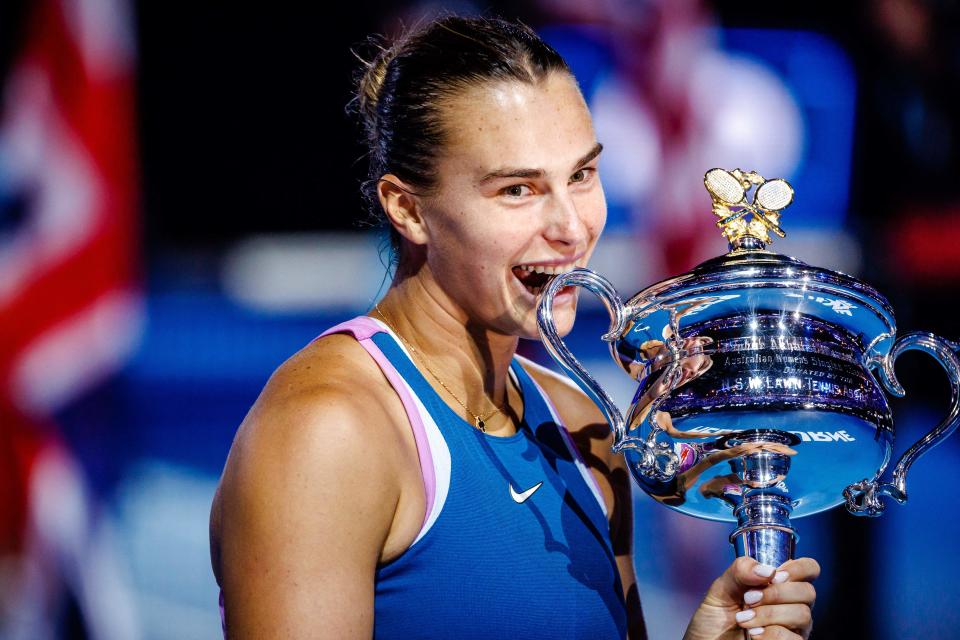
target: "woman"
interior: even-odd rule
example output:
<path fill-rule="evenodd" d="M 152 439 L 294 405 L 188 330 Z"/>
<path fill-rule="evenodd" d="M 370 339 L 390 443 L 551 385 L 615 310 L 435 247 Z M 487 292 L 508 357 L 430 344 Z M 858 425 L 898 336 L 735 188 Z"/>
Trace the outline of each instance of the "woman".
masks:
<path fill-rule="evenodd" d="M 525 27 L 497 20 L 448 17 L 425 26 L 380 53 L 360 78 L 358 101 L 370 148 L 370 199 L 390 224 L 399 261 L 392 287 L 369 314 L 332 329 L 286 361 L 273 375 L 237 433 L 213 507 L 211 522 L 212 554 L 231 637 L 620 637 L 645 638 L 632 564 L 629 480 L 621 457 L 610 453 L 609 431 L 596 407 L 563 379 L 515 355 L 519 337 L 537 338 L 536 296 L 551 274 L 586 265 L 605 222 L 605 202 L 596 167 L 602 150 L 575 80 L 559 55 Z M 817 563 L 802 558 L 777 569 L 740 558 L 714 583 L 688 628 L 688 639 L 742 638 L 744 628 L 764 639 L 808 636 Z M 561 333 L 568 332 L 574 323 L 576 291 L 565 291 L 556 298 L 554 314 Z"/>

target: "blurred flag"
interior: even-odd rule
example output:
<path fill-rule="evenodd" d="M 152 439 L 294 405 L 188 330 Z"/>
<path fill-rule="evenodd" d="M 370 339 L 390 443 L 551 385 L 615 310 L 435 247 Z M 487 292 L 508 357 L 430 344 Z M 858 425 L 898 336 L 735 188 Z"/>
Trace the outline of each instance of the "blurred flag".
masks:
<path fill-rule="evenodd" d="M 101 524 L 84 490 L 80 470 L 58 438 L 50 417 L 119 367 L 138 341 L 142 316 L 138 282 L 137 174 L 133 93 L 133 23 L 125 0 L 41 0 L 31 3 L 23 46 L 4 81 L 0 125 L 0 484 L 0 525 L 3 556 L 17 558 L 0 572 L 0 637 L 132 637 L 132 618 L 103 543 Z"/>
<path fill-rule="evenodd" d="M 134 137 L 131 23 L 119 0 L 43 0 L 35 6 L 23 52 L 6 80 L 0 134 L 0 189 L 4 202 L 0 240 L 0 376 L 5 394 L 27 413 L 43 415 L 54 411 L 117 367 L 131 350 L 139 331 L 139 299 L 136 282 L 136 160 Z"/>

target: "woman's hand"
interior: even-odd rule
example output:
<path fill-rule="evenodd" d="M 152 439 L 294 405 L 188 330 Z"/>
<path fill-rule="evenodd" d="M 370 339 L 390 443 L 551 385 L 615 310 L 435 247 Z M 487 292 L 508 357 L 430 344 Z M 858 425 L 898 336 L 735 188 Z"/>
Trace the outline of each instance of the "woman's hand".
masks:
<path fill-rule="evenodd" d="M 734 561 L 726 571 L 711 586 L 703 601 L 696 611 L 684 636 L 684 640 L 743 640 L 744 636 L 764 640 L 781 639 L 799 640 L 808 638 L 812 627 L 812 610 L 816 594 L 811 582 L 819 576 L 820 568 L 816 560 L 804 558 L 788 561 L 777 569 L 760 564 L 748 557 L 741 557 Z"/>

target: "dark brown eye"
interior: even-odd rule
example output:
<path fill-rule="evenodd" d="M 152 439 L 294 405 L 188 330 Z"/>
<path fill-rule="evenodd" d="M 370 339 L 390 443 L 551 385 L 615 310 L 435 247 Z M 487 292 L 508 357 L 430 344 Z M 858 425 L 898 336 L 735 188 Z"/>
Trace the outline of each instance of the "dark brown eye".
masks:
<path fill-rule="evenodd" d="M 571 183 L 585 183 L 590 181 L 597 169 L 590 167 L 585 167 L 578 170 L 571 175 L 570 180 Z"/>
<path fill-rule="evenodd" d="M 529 188 L 525 185 L 515 184 L 504 188 L 501 192 L 505 195 L 515 198 L 519 198 L 528 194 L 525 190 Z"/>

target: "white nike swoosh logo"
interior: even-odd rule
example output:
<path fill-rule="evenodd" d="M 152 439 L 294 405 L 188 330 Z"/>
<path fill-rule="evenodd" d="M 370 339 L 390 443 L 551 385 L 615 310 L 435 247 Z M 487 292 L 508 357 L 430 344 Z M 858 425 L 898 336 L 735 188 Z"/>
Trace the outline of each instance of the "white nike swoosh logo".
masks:
<path fill-rule="evenodd" d="M 541 481 L 532 487 L 520 493 L 515 490 L 512 485 L 508 483 L 512 499 L 518 504 L 522 504 L 539 489 L 543 482 Z"/>

